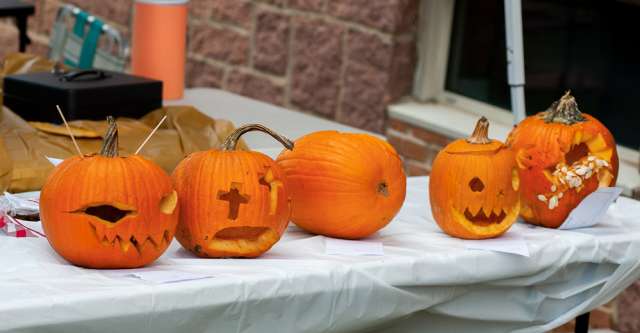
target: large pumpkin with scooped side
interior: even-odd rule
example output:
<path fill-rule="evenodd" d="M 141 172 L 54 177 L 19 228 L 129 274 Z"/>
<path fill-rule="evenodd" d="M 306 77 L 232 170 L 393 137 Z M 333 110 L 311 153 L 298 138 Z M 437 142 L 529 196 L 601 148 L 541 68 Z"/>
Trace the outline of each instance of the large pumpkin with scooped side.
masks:
<path fill-rule="evenodd" d="M 615 186 L 618 170 L 618 158 L 615 140 L 607 128 L 595 118 L 579 111 L 575 98 L 568 91 L 560 100 L 552 104 L 549 110 L 526 118 L 510 133 L 507 143 L 514 151 L 521 182 L 521 190 L 522 206 L 520 214 L 529 223 L 555 228 L 561 225 L 573 209 L 588 195 L 600 187 Z"/>
<path fill-rule="evenodd" d="M 483 116 L 478 122 L 471 138 L 455 140 L 439 152 L 433 163 L 429 184 L 429 196 L 433 217 L 443 231 L 452 236 L 465 239 L 482 239 L 496 237 L 506 232 L 516 220 L 519 212 L 519 179 L 512 151 L 500 141 L 488 139 L 489 122 Z"/>

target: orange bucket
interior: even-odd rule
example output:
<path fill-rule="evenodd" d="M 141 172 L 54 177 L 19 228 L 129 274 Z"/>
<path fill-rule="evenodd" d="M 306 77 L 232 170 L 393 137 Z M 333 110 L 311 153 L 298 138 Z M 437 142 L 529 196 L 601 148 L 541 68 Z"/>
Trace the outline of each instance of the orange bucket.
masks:
<path fill-rule="evenodd" d="M 135 4 L 135 11 L 133 23 L 132 52 L 132 68 L 133 74 L 163 81 L 163 99 L 179 99 L 183 97 L 185 76 L 187 13 L 187 0 L 137 0 Z"/>

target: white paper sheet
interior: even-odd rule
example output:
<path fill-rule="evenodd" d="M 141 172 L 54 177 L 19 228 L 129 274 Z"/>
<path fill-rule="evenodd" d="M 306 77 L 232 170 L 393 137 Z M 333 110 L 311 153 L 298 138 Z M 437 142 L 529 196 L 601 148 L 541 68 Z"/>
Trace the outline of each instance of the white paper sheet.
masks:
<path fill-rule="evenodd" d="M 510 231 L 497 238 L 480 240 L 465 240 L 464 243 L 466 249 L 480 250 L 507 253 L 528 257 L 530 256 L 529 249 L 523 236 L 517 233 Z"/>
<path fill-rule="evenodd" d="M 325 253 L 329 255 L 365 256 L 383 256 L 384 254 L 383 242 L 366 240 L 347 240 L 325 237 Z"/>
<path fill-rule="evenodd" d="M 576 208 L 574 208 L 559 229 L 566 230 L 590 227 L 598 223 L 606 213 L 609 207 L 619 196 L 622 193 L 623 189 L 618 187 L 603 187 L 593 192 L 584 198 Z"/>
<path fill-rule="evenodd" d="M 54 165 L 54 167 L 55 167 L 64 161 L 63 159 L 54 158 L 46 156 L 45 156 L 50 163 Z"/>
<path fill-rule="evenodd" d="M 107 275 L 114 277 L 124 277 L 135 278 L 146 281 L 160 284 L 182 282 L 210 278 L 213 276 L 182 271 L 170 270 L 137 270 L 133 271 L 129 270 L 123 271 L 114 271 Z"/>
<path fill-rule="evenodd" d="M 6 192 L 4 192 L 4 196 L 7 201 L 11 206 L 12 209 L 17 212 L 39 212 L 39 204 L 37 200 L 32 198 L 27 198 L 19 196 Z"/>

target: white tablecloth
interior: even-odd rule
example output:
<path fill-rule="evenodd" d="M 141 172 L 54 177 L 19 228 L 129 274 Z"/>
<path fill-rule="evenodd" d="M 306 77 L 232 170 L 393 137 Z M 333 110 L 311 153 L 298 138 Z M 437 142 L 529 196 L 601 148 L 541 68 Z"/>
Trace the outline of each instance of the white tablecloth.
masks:
<path fill-rule="evenodd" d="M 530 257 L 465 248 L 465 241 L 451 238 L 441 232 L 431 218 L 427 197 L 427 178 L 409 178 L 407 202 L 398 216 L 372 239 L 384 243 L 385 256 L 347 256 L 325 255 L 325 239 L 290 227 L 281 241 L 260 259 L 198 259 L 181 249 L 177 242 L 149 269 L 180 271 L 211 275 L 209 279 L 163 284 L 113 275 L 109 272 L 73 267 L 55 254 L 44 239 L 0 237 L 0 328 L 5 331 L 24 332 L 45 329 L 49 332 L 214 332 L 347 332 L 358 331 L 395 332 L 544 332 L 609 300 L 640 276 L 640 216 L 631 211 L 640 211 L 640 202 L 622 199 L 626 208 L 612 206 L 602 223 L 595 227 L 573 231 L 562 231 L 531 227 L 518 223 L 508 232 L 525 237 Z"/>

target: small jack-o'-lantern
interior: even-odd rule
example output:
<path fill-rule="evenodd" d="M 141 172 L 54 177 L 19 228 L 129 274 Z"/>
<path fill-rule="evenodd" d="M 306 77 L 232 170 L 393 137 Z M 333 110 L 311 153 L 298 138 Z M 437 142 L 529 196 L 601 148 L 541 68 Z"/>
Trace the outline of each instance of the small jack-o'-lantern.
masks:
<path fill-rule="evenodd" d="M 156 164 L 140 156 L 118 157 L 117 128 L 115 121 L 109 116 L 109 127 L 100 154 L 70 157 L 56 167 L 43 186 L 40 199 L 40 212 L 44 231 L 51 246 L 64 258 L 76 265 L 92 268 L 131 268 L 144 266 L 155 260 L 166 250 L 173 238 L 178 219 L 177 194 L 173 189 L 170 177 Z"/>
<path fill-rule="evenodd" d="M 282 152 L 277 159 L 278 164 L 284 169 L 287 179 L 288 188 L 292 199 L 292 221 L 300 227 L 310 232 L 333 237 L 352 239 L 367 237 L 387 225 L 399 211 L 404 201 L 406 192 L 406 178 L 402 166 L 402 161 L 392 146 L 383 140 L 371 135 L 354 133 L 343 133 L 335 131 L 320 131 L 302 137 L 295 141 L 296 147 L 292 150 Z"/>
<path fill-rule="evenodd" d="M 174 183 L 180 197 L 181 213 L 176 237 L 183 247 L 201 257 L 257 257 L 271 248 L 280 238 L 288 223 L 290 208 L 282 170 L 271 158 L 259 152 L 235 150 L 240 136 L 247 132 L 256 130 L 268 133 L 290 150 L 293 146 L 292 142 L 261 125 L 253 124 L 239 127 L 222 143 L 222 150 L 212 150 L 192 153 L 178 165 L 173 174 Z"/>
<path fill-rule="evenodd" d="M 433 217 L 441 228 L 448 234 L 455 237 L 467 239 L 482 239 L 496 237 L 507 231 L 517 218 L 519 210 L 519 180 L 512 152 L 502 143 L 488 138 L 488 121 L 483 116 L 478 122 L 471 138 L 455 140 L 440 151 L 432 165 L 429 187 L 430 200 Z"/>
<path fill-rule="evenodd" d="M 615 186 L 618 169 L 618 158 L 614 138 L 604 125 L 591 116 L 580 112 L 574 97 L 568 92 L 558 101 L 553 103 L 549 110 L 526 118 L 510 133 L 507 144 L 514 150 L 521 180 L 521 193 L 522 205 L 520 214 L 528 222 L 548 227 L 556 228 L 562 224 L 572 209 L 576 207 L 583 198 L 600 187 Z"/>

